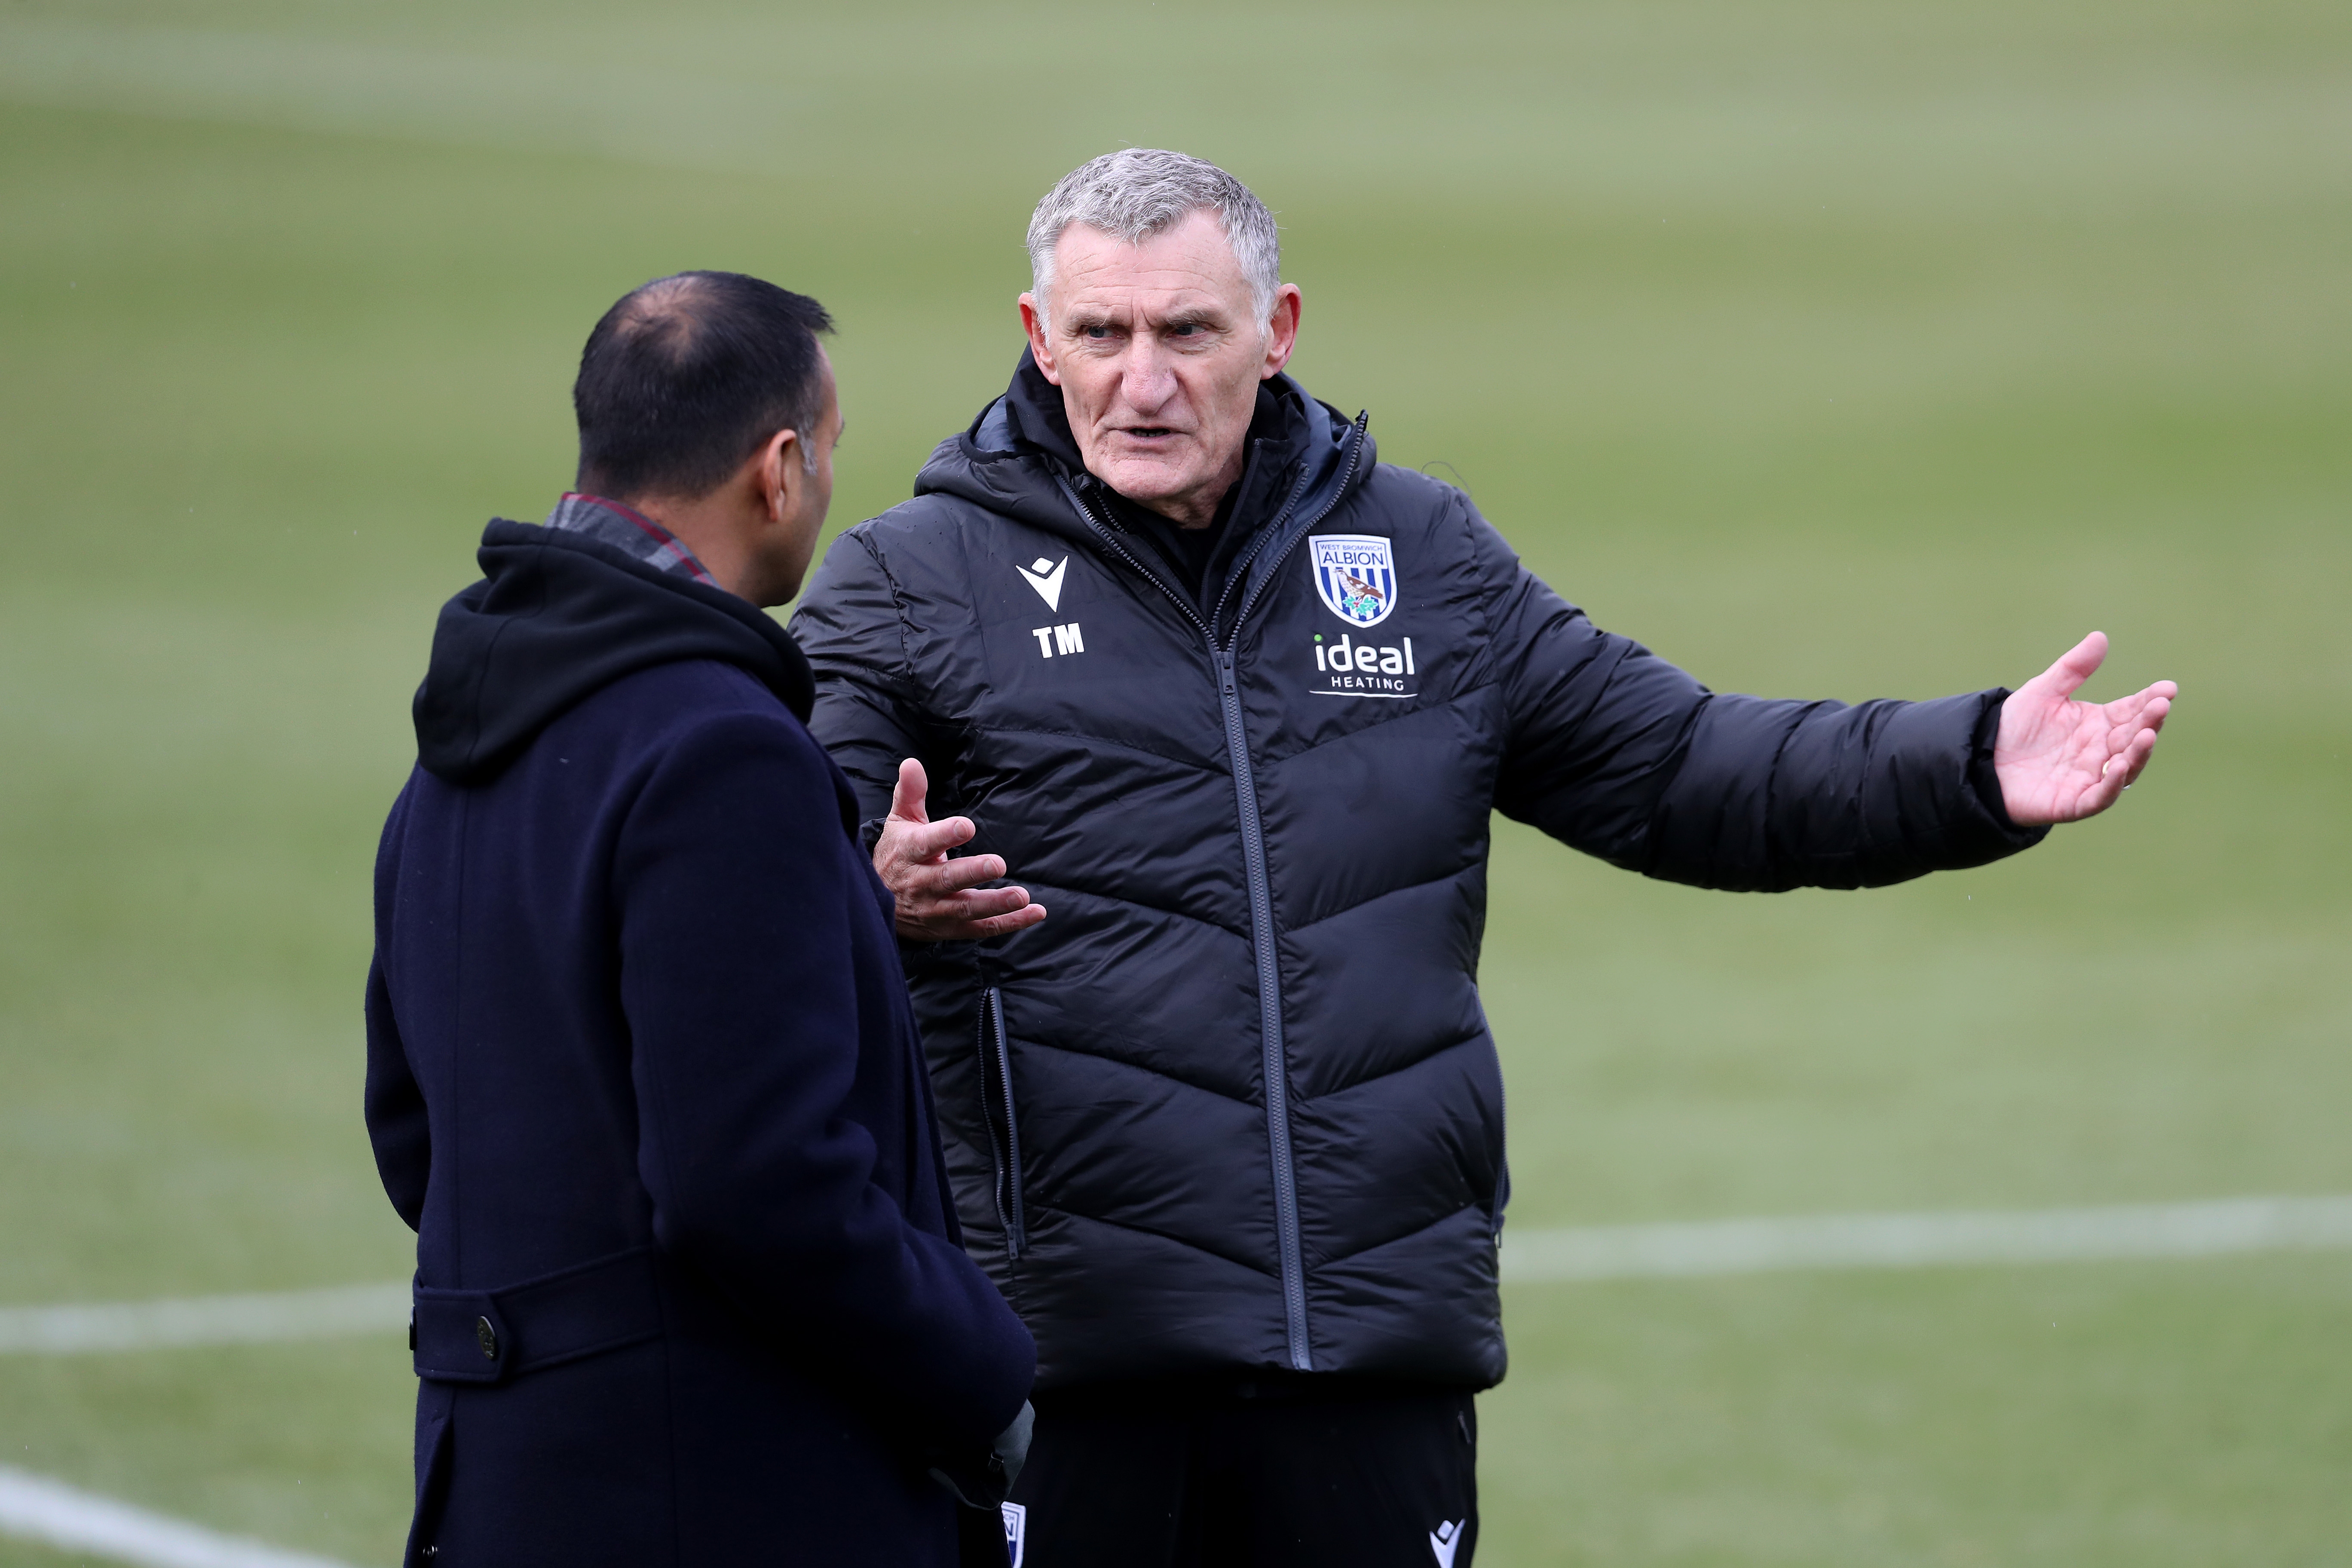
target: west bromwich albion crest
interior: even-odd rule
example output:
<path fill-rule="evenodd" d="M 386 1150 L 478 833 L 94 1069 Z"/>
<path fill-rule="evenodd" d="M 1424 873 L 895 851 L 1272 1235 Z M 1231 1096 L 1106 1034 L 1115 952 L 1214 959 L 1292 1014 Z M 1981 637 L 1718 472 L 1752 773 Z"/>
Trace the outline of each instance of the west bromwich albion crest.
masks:
<path fill-rule="evenodd" d="M 1367 627 L 1379 624 L 1396 605 L 1399 586 L 1390 540 L 1378 536 L 1321 535 L 1308 537 L 1311 567 L 1318 594 L 1328 608 L 1352 626 Z"/>

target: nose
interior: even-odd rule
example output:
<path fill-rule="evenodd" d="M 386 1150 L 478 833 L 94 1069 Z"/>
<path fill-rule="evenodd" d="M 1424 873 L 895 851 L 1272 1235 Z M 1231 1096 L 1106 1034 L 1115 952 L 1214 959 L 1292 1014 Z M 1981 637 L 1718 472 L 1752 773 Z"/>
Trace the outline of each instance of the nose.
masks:
<path fill-rule="evenodd" d="M 1137 333 L 1130 341 L 1120 367 L 1120 396 L 1138 416 L 1148 417 L 1163 412 L 1179 390 L 1170 354 L 1152 333 Z"/>

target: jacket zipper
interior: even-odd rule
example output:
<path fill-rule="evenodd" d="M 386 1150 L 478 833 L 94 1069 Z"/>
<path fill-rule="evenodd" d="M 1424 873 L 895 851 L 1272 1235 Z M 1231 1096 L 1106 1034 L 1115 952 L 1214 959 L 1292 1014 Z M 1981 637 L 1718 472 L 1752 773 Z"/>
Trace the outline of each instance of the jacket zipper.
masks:
<path fill-rule="evenodd" d="M 1281 986 L 1263 829 L 1235 668 L 1235 654 L 1247 615 L 1297 541 L 1286 542 L 1255 589 L 1244 595 L 1228 647 L 1220 647 L 1213 624 L 1156 574 L 1143 567 L 1066 482 L 1064 491 L 1092 531 L 1119 558 L 1164 592 L 1201 633 L 1217 668 L 1222 709 L 1235 787 L 1249 894 L 1262 1025 L 1262 1062 L 1289 1361 L 1295 1371 L 1313 1371 L 1288 1103 Z M 1360 454 L 1366 417 L 1359 416 L 1346 468 L 1330 501 L 1304 527 L 1311 529 L 1344 500 Z M 1298 489 L 1267 529 L 1267 539 L 1282 529 L 1304 486 Z M 1258 552 L 1254 550 L 1234 570 L 1246 578 Z M 1234 581 L 1231 577 L 1216 608 L 1221 614 Z"/>
<path fill-rule="evenodd" d="M 993 1200 L 1010 1258 L 1018 1259 L 1026 1245 L 1017 1123 L 1001 989 L 992 984 L 982 991 L 978 1030 L 983 1101 L 982 1111 L 995 1168 Z M 1003 1138 L 997 1136 L 996 1121 L 1002 1115 Z"/>
<path fill-rule="evenodd" d="M 1216 652 L 1225 728 L 1235 786 L 1249 893 L 1261 1011 L 1263 1067 L 1290 1360 L 1295 1371 L 1312 1371 L 1289 1115 L 1280 980 L 1261 820 L 1232 651 Z"/>

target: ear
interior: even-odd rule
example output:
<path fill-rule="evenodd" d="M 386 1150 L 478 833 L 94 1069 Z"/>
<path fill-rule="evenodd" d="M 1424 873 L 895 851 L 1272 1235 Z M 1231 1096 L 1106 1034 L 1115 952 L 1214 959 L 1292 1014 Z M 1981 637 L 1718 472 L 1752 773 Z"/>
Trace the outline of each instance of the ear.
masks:
<path fill-rule="evenodd" d="M 1266 350 L 1260 379 L 1269 379 L 1282 371 L 1294 352 L 1301 317 L 1302 297 L 1297 285 L 1285 284 L 1278 288 L 1267 325 Z"/>
<path fill-rule="evenodd" d="M 1017 303 L 1033 357 L 1040 371 L 1052 384 L 1060 385 L 1058 371 L 1045 334 L 1044 315 L 1033 293 L 1024 291 L 1018 298 Z"/>
<path fill-rule="evenodd" d="M 797 511 L 800 495 L 807 481 L 799 436 L 794 430 L 784 429 L 771 437 L 751 464 L 760 491 L 759 503 L 772 523 L 784 523 Z"/>

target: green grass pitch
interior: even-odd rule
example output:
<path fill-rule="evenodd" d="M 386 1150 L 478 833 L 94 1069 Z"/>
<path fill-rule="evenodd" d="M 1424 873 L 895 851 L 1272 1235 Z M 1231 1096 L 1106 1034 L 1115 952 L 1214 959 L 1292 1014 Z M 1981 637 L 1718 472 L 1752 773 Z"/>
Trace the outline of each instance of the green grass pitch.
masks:
<path fill-rule="evenodd" d="M 2116 638 L 2095 696 L 2171 676 L 2185 697 L 2153 770 L 2119 811 L 2000 867 L 1869 894 L 1733 898 L 1641 884 L 1499 823 L 1485 984 L 1509 1069 L 1516 1226 L 2352 1192 L 2352 9 L 2319 0 L 1699 0 L 1527 5 L 870 7 L 10 0 L 0 19 L 0 1305 L 280 1289 L 399 1278 L 408 1240 L 377 1192 L 359 1125 L 360 1006 L 373 835 L 412 756 L 405 712 L 437 601 L 464 583 L 485 516 L 540 517 L 570 476 L 569 374 L 588 324 L 625 287 L 692 265 L 757 271 L 829 304 L 847 415 L 836 525 L 900 500 L 919 458 L 1003 383 L 1029 205 L 1083 156 L 1122 143 L 1178 145 L 1228 163 L 1276 208 L 1307 308 L 1299 374 L 1325 399 L 1370 411 L 1385 458 L 1451 475 L 1567 595 L 1727 690 L 1928 697 L 2028 676 L 2095 625 Z M 1511 1378 L 1481 1405 L 1489 1565 L 2337 1564 L 2352 1554 L 2352 1255 L 1511 1289 Z M 0 1362 L 0 1462 L 352 1563 L 392 1561 L 406 1511 L 406 1357 L 394 1339 Z M 64 1562 L 0 1540 L 0 1565 Z"/>

